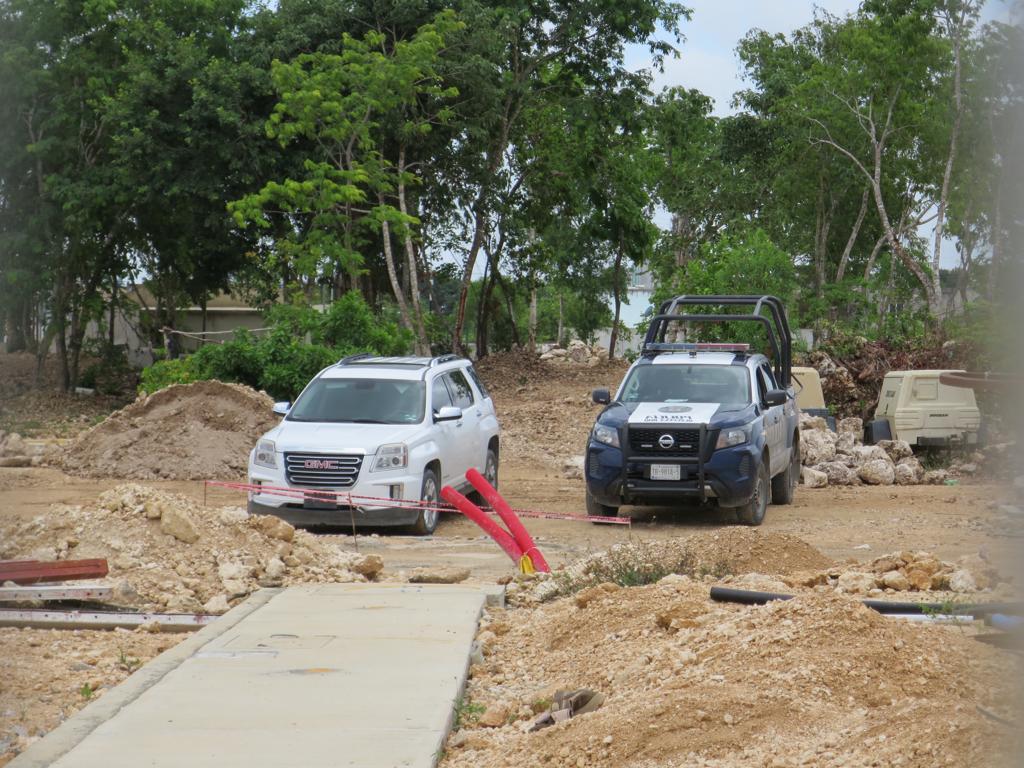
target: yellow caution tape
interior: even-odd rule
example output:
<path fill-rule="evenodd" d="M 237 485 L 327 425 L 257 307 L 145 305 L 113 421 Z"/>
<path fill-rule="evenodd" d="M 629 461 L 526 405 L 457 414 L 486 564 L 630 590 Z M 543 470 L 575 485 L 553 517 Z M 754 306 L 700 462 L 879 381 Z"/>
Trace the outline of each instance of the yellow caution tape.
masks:
<path fill-rule="evenodd" d="M 519 560 L 519 569 L 522 574 L 534 574 L 536 571 L 533 563 L 529 555 L 524 554 Z"/>

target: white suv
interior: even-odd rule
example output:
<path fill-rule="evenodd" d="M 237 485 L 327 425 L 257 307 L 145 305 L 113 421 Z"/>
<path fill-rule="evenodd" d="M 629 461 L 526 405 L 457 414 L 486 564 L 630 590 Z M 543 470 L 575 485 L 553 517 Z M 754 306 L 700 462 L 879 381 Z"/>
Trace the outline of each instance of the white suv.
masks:
<path fill-rule="evenodd" d="M 438 523 L 438 512 L 389 506 L 388 499 L 439 501 L 439 489 L 445 485 L 467 489 L 466 471 L 473 466 L 496 486 L 499 456 L 499 426 L 491 398 L 469 361 L 452 355 L 432 358 L 404 357 L 376 357 L 364 354 L 348 357 L 318 373 L 293 403 L 276 403 L 273 410 L 285 419 L 260 439 L 248 458 L 251 485 L 350 493 L 361 498 L 339 504 L 333 493 L 321 499 L 280 496 L 270 492 L 250 491 L 249 510 L 251 514 L 272 514 L 302 526 L 331 525 L 407 526 L 418 535 L 432 534 Z"/>

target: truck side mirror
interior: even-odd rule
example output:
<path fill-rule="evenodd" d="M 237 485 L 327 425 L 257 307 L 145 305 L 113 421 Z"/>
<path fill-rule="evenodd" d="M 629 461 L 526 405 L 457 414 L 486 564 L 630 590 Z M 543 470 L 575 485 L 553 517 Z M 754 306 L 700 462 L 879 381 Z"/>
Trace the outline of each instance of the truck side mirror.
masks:
<path fill-rule="evenodd" d="M 596 404 L 606 405 L 610 403 L 610 395 L 609 390 L 601 388 L 593 390 L 592 395 L 592 401 Z"/>
<path fill-rule="evenodd" d="M 769 407 L 780 406 L 785 404 L 788 398 L 788 394 L 786 390 L 782 389 L 774 389 L 768 391 L 765 396 L 765 402 Z"/>

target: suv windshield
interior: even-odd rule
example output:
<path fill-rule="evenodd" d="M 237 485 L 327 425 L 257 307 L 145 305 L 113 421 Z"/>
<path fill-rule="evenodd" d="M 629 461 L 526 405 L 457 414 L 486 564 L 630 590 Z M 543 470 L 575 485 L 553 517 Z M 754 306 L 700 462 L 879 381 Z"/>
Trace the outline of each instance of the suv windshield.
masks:
<path fill-rule="evenodd" d="M 745 367 L 730 365 L 652 364 L 635 367 L 622 388 L 621 402 L 716 403 L 724 405 L 748 405 L 751 401 L 749 374 Z"/>
<path fill-rule="evenodd" d="M 288 414 L 287 420 L 305 422 L 333 422 L 395 424 L 414 424 L 422 421 L 425 407 L 425 384 L 421 381 L 356 378 L 347 379 L 321 378 L 312 382 L 299 398 Z"/>

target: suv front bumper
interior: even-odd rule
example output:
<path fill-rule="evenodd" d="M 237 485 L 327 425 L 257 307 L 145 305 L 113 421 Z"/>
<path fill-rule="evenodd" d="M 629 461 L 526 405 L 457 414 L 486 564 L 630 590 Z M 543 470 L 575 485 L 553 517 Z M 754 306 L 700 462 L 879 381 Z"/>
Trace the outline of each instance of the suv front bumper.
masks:
<path fill-rule="evenodd" d="M 750 443 L 713 451 L 704 462 L 698 456 L 681 458 L 674 457 L 628 456 L 619 448 L 589 440 L 584 471 L 589 494 L 598 502 L 615 507 L 625 504 L 638 505 L 665 505 L 680 500 L 715 498 L 721 507 L 733 507 L 748 503 L 753 492 L 756 469 L 760 460 L 760 451 Z M 677 481 L 650 480 L 651 464 L 676 464 L 680 466 L 681 479 Z"/>

